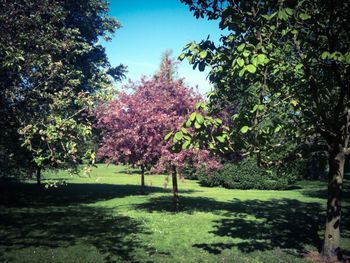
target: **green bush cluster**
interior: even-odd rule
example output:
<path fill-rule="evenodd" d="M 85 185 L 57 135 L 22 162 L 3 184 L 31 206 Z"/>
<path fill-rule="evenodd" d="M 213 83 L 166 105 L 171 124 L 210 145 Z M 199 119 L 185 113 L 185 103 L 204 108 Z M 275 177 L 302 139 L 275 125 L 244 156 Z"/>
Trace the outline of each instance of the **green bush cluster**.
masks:
<path fill-rule="evenodd" d="M 180 169 L 179 172 L 180 175 L 187 179 L 193 180 L 198 179 L 196 174 L 197 170 L 196 168 L 190 165 L 186 165 L 186 166 Z"/>
<path fill-rule="evenodd" d="M 255 159 L 246 159 L 238 163 L 227 163 L 220 169 L 212 171 L 208 171 L 204 169 L 197 170 L 196 174 L 202 185 L 209 186 L 221 186 L 232 189 L 254 189 L 277 190 L 281 190 L 288 189 L 300 176 L 299 171 L 300 167 L 297 165 L 289 167 L 290 166 L 285 166 L 272 169 L 266 169 L 258 166 Z M 288 169 L 291 169 L 289 174 Z"/>
<path fill-rule="evenodd" d="M 305 178 L 307 173 L 307 160 L 305 159 L 299 159 L 282 164 L 275 168 L 277 176 L 280 177 L 284 178 L 289 182 L 287 183 L 292 184 L 299 180 L 301 180 Z"/>

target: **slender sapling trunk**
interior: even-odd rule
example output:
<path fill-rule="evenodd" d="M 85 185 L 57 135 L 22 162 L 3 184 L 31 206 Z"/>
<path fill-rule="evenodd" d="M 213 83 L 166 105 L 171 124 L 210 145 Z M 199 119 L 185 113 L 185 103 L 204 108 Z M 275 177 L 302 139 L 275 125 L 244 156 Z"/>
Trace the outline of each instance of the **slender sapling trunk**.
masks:
<path fill-rule="evenodd" d="M 172 166 L 172 180 L 173 192 L 173 196 L 174 212 L 180 211 L 179 210 L 179 199 L 178 190 L 177 175 L 177 171 L 175 166 Z"/>
<path fill-rule="evenodd" d="M 145 180 L 144 176 L 145 172 L 145 168 L 144 165 L 141 165 L 141 187 L 140 191 L 142 195 L 143 194 L 144 196 L 145 192 Z"/>
<path fill-rule="evenodd" d="M 38 166 L 36 171 L 36 175 L 37 185 L 41 185 L 41 168 L 42 167 Z"/>

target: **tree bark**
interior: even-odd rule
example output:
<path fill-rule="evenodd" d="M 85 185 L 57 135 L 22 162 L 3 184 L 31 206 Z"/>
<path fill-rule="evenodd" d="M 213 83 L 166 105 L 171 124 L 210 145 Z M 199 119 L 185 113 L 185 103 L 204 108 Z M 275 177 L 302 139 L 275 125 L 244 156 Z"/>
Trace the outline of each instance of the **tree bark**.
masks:
<path fill-rule="evenodd" d="M 145 168 L 144 165 L 141 165 L 141 187 L 140 191 L 143 196 L 145 193 L 145 180 L 144 176 L 145 172 Z"/>
<path fill-rule="evenodd" d="M 174 165 L 172 168 L 172 182 L 173 192 L 173 196 L 174 212 L 178 212 L 179 210 L 179 198 L 178 191 L 177 174 L 176 168 Z"/>
<path fill-rule="evenodd" d="M 338 151 L 338 152 L 330 154 L 329 159 L 329 174 L 328 191 L 327 210 L 326 229 L 324 238 L 324 242 L 322 250 L 322 256 L 332 260 L 336 260 L 340 249 L 340 232 L 341 206 L 342 191 L 344 171 L 345 155 L 343 151 Z"/>
<path fill-rule="evenodd" d="M 37 185 L 41 185 L 41 167 L 37 167 L 36 171 L 36 175 Z"/>

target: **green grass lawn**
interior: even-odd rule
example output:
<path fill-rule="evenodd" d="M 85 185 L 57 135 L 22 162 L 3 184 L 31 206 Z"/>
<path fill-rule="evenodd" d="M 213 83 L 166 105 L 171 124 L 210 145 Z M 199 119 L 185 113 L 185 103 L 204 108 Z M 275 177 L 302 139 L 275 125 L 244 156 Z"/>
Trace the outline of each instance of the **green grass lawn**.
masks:
<path fill-rule="evenodd" d="M 315 251 L 320 247 L 325 218 L 324 214 L 325 208 L 326 184 L 322 182 L 299 182 L 297 189 L 285 191 L 235 190 L 202 187 L 195 181 L 184 180 L 179 182 L 181 197 L 181 212 L 173 214 L 172 207 L 171 185 L 166 186 L 165 176 L 146 175 L 148 196 L 139 195 L 139 174 L 128 174 L 126 167 L 122 167 L 99 165 L 93 172 L 90 178 L 71 177 L 63 172 L 57 174 L 47 173 L 43 176 L 47 179 L 65 178 L 69 185 L 56 188 L 38 188 L 34 183 L 0 185 L 0 262 L 83 262 L 267 262 L 307 262 L 302 255 L 308 251 Z M 350 249 L 350 228 L 349 185 L 347 181 L 342 220 L 343 234 L 342 245 L 343 249 Z"/>

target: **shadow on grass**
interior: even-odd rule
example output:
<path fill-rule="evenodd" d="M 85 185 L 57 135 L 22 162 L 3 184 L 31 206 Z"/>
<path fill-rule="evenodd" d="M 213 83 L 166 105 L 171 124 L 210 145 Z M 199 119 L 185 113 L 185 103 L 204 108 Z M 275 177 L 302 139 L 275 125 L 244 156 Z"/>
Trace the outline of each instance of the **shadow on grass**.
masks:
<path fill-rule="evenodd" d="M 212 233 L 219 236 L 237 238 L 244 240 L 237 243 L 225 244 L 221 243 L 205 244 L 196 244 L 195 246 L 206 250 L 211 253 L 218 254 L 224 249 L 229 248 L 236 247 L 241 251 L 247 253 L 257 250 L 263 251 L 278 248 L 295 250 L 299 254 L 305 252 L 305 247 L 309 245 L 320 249 L 322 242 L 318 234 L 319 228 L 323 226 L 323 209 L 319 203 L 305 203 L 298 200 L 290 199 L 278 199 L 266 201 L 254 200 L 249 200 L 245 201 L 235 200 L 231 203 L 234 209 L 230 211 L 230 218 L 222 219 L 215 221 L 215 226 Z"/>
<path fill-rule="evenodd" d="M 306 196 L 316 198 L 327 199 L 327 183 L 325 180 L 322 185 L 316 185 L 316 189 L 308 188 L 310 189 L 301 190 L 301 193 Z M 350 181 L 348 180 L 344 180 L 343 189 L 342 198 L 348 202 L 350 201 Z"/>
<path fill-rule="evenodd" d="M 136 175 L 141 175 L 141 173 L 140 169 L 136 169 L 132 168 L 133 169 L 126 169 L 114 172 L 116 174 L 121 174 Z"/>
<path fill-rule="evenodd" d="M 125 185 L 103 184 L 70 184 L 56 188 L 52 188 L 46 189 L 42 186 L 38 186 L 34 184 L 25 184 L 27 183 L 19 184 L 16 183 L 12 184 L 0 184 L 0 205 L 3 205 L 7 207 L 19 207 L 34 206 L 34 207 L 51 205 L 56 206 L 62 206 L 86 203 L 94 203 L 94 202 L 135 195 L 140 195 L 140 186 L 136 185 Z M 145 188 L 146 194 L 159 193 L 170 193 L 172 190 L 159 187 L 147 186 Z M 187 194 L 193 192 L 192 190 L 186 190 Z"/>
<path fill-rule="evenodd" d="M 142 248 L 143 245 L 138 238 L 139 233 L 147 233 L 143 227 L 142 223 L 128 217 L 112 215 L 109 210 L 101 208 L 82 206 L 69 206 L 67 207 L 24 208 L 2 209 L 0 213 L 1 220 L 0 225 L 0 232 L 2 236 L 0 240 L 0 255 L 7 251 L 16 251 L 22 248 L 63 248 L 75 245 L 84 244 L 94 245 L 107 262 L 135 261 L 133 254 L 136 248 Z M 147 251 L 152 251 L 152 248 L 143 248 Z"/>
<path fill-rule="evenodd" d="M 262 251 L 267 250 L 271 250 L 276 248 L 289 249 L 302 253 L 307 245 L 320 248 L 321 244 L 321 240 L 318 234 L 319 227 L 323 227 L 324 221 L 324 210 L 319 203 L 311 202 L 304 202 L 293 199 L 274 199 L 265 201 L 259 200 L 243 200 L 235 199 L 230 202 L 221 202 L 210 198 L 180 196 L 181 211 L 185 213 L 192 213 L 196 211 L 205 212 L 209 212 L 225 216 L 225 218 L 214 221 L 214 229 L 211 233 L 221 237 L 228 237 L 242 239 L 236 243 L 208 243 L 196 244 L 194 246 L 205 250 L 213 254 L 220 254 L 224 249 L 237 248 L 241 251 L 247 253 L 258 250 Z M 171 198 L 163 197 L 152 198 L 148 203 L 137 205 L 136 209 L 146 210 L 150 212 L 157 211 L 161 212 L 168 211 L 172 211 L 172 205 Z"/>

